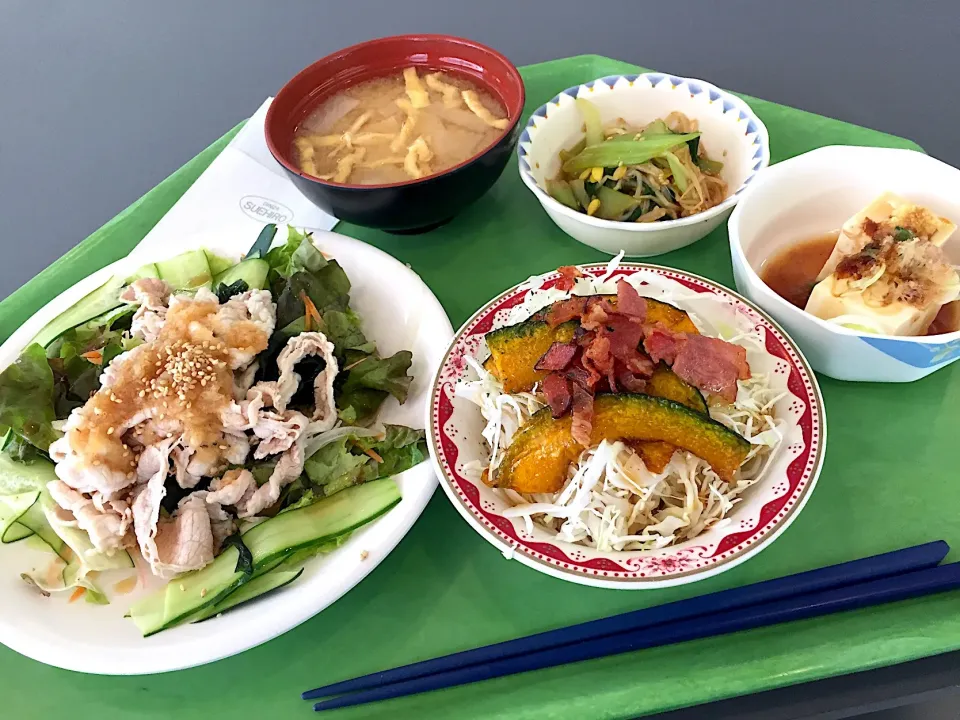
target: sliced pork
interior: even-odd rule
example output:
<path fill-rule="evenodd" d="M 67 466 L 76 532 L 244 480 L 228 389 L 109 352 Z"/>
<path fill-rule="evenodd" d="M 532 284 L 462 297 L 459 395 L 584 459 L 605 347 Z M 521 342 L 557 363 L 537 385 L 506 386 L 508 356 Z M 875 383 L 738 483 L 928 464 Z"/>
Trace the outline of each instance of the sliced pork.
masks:
<path fill-rule="evenodd" d="M 136 303 L 140 306 L 134 315 L 131 326 L 131 334 L 148 342 L 155 340 L 159 336 L 164 324 L 168 308 L 168 304 L 173 288 L 165 281 L 155 278 L 142 278 L 135 281 L 125 289 L 120 298 L 126 302 Z"/>
<path fill-rule="evenodd" d="M 279 501 L 281 490 L 302 474 L 305 459 L 302 442 L 297 442 L 281 455 L 274 470 L 266 483 L 258 487 L 252 474 L 246 470 L 229 471 L 211 484 L 211 489 L 207 497 L 207 501 L 236 508 L 238 518 L 254 517 Z"/>
<path fill-rule="evenodd" d="M 104 501 L 101 497 L 96 499 L 75 490 L 60 480 L 49 482 L 47 488 L 53 500 L 59 507 L 58 520 L 66 524 L 72 524 L 86 532 L 97 551 L 110 555 L 125 547 L 127 534 L 133 520 L 131 510 L 125 501 Z"/>
<path fill-rule="evenodd" d="M 325 363 L 324 369 L 319 372 L 314 381 L 314 410 L 311 417 L 314 432 L 321 432 L 332 428 L 337 418 L 334 396 L 333 383 L 338 371 L 338 365 L 334 352 L 334 347 L 321 332 L 306 332 L 291 338 L 278 356 L 277 362 L 280 373 L 278 380 L 261 382 L 253 386 L 248 393 L 248 399 L 262 398 L 265 405 L 271 405 L 281 412 L 285 410 L 299 387 L 301 379 L 294 367 L 307 356 L 321 357 Z"/>

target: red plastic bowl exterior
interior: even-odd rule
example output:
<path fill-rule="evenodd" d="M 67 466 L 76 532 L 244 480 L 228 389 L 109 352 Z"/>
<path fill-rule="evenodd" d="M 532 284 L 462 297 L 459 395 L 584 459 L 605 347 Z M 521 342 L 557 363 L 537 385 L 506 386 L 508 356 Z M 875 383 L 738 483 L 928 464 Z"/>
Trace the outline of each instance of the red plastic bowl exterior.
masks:
<path fill-rule="evenodd" d="M 343 49 L 310 65 L 288 82 L 275 97 L 266 117 L 265 132 L 268 148 L 301 192 L 316 205 L 342 220 L 360 225 L 392 231 L 412 231 L 436 226 L 448 220 L 485 193 L 496 181 L 511 158 L 519 135 L 525 97 L 523 82 L 515 66 L 500 53 L 473 41 L 446 35 L 405 35 L 377 39 Z M 465 77 L 498 98 L 507 112 L 509 126 L 493 144 L 459 165 L 427 178 L 388 185 L 355 185 L 327 182 L 301 172 L 293 161 L 292 150 L 294 132 L 302 121 L 325 99 L 344 87 L 397 72 L 408 66 L 447 72 Z"/>

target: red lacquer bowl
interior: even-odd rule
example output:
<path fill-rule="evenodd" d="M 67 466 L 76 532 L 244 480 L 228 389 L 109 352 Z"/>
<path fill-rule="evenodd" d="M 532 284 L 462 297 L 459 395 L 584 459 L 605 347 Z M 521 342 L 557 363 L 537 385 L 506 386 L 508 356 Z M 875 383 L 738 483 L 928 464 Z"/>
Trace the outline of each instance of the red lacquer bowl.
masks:
<path fill-rule="evenodd" d="M 385 37 L 351 46 L 319 60 L 300 72 L 280 90 L 270 107 L 265 122 L 266 142 L 272 154 L 285 169 L 299 190 L 322 209 L 345 221 L 395 232 L 419 232 L 441 225 L 484 194 L 500 176 L 516 145 L 525 98 L 523 82 L 516 67 L 495 50 L 470 40 L 444 35 L 417 35 Z M 441 70 L 452 75 L 464 77 L 499 99 L 509 117 L 509 125 L 495 141 L 474 156 L 451 168 L 425 178 L 386 185 L 353 185 L 325 181 L 300 171 L 294 161 L 292 143 L 295 129 L 320 103 L 346 86 L 395 73 L 410 65 L 425 70 Z"/>

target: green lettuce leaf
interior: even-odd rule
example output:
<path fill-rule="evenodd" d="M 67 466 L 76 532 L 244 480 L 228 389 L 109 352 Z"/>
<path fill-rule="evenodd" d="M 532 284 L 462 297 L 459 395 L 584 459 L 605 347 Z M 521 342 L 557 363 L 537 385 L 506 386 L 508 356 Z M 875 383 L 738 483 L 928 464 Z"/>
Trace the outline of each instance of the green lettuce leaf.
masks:
<path fill-rule="evenodd" d="M 346 274 L 336 261 L 330 261 L 322 268 L 314 272 L 300 271 L 294 273 L 288 278 L 281 278 L 271 284 L 271 289 L 277 300 L 277 327 L 284 327 L 305 315 L 304 294 L 308 297 L 321 314 L 332 309 L 344 311 L 348 308 L 350 284 Z"/>
<path fill-rule="evenodd" d="M 386 425 L 383 438 L 349 436 L 323 446 L 306 461 L 304 467 L 306 478 L 302 483 L 302 492 L 292 502 L 291 506 L 300 507 L 322 497 L 326 497 L 353 485 L 398 474 L 421 462 L 426 457 L 426 446 L 424 432 L 403 426 Z"/>
<path fill-rule="evenodd" d="M 356 454 L 351 450 L 355 441 L 348 437 L 322 447 L 305 462 L 304 470 L 310 482 L 317 488 L 323 488 L 324 495 L 331 494 L 339 490 L 362 481 L 363 471 L 368 464 L 374 462 L 372 458 L 357 450 Z"/>
<path fill-rule="evenodd" d="M 51 424 L 56 418 L 54 404 L 54 378 L 43 347 L 35 343 L 25 348 L 18 359 L 0 374 L 0 425 L 6 426 L 35 446 L 46 451 L 51 443 L 60 437 Z"/>
<path fill-rule="evenodd" d="M 280 277 L 287 278 L 300 271 L 317 272 L 327 264 L 326 260 L 313 243 L 309 233 L 305 234 L 292 227 L 288 227 L 288 238 L 285 244 L 272 249 L 267 252 L 264 258 L 270 266 L 270 280 Z"/>
<path fill-rule="evenodd" d="M 367 356 L 341 374 L 342 379 L 336 395 L 337 406 L 341 419 L 348 424 L 359 424 L 373 416 L 387 397 L 392 394 L 402 404 L 406 399 L 412 379 L 408 372 L 413 360 L 410 351 L 401 351 L 390 357 L 384 359 L 376 355 Z"/>
<path fill-rule="evenodd" d="M 95 320 L 68 331 L 47 349 L 48 361 L 54 377 L 54 411 L 57 419 L 65 419 L 73 409 L 83 405 L 100 386 L 99 378 L 103 370 L 116 356 L 141 344 L 140 340 L 124 336 L 124 330 L 128 330 L 133 308 L 108 318 L 106 322 Z M 83 356 L 94 351 L 99 351 L 100 359 L 96 362 Z"/>
<path fill-rule="evenodd" d="M 353 351 L 364 354 L 370 354 L 376 351 L 375 343 L 367 340 L 361 328 L 361 322 L 359 316 L 349 308 L 344 310 L 330 309 L 322 314 L 322 325 L 320 329 L 330 342 L 334 343 L 336 356 L 342 361 L 346 356 L 347 351 Z"/>

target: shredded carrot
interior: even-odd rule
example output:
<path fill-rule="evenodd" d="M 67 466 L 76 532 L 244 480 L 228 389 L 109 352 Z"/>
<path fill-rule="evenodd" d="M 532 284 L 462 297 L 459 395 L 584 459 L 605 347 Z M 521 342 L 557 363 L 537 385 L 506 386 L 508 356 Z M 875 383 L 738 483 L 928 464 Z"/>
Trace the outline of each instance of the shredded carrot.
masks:
<path fill-rule="evenodd" d="M 365 454 L 372 458 L 378 463 L 383 463 L 383 458 L 377 453 L 374 450 L 365 448 L 358 443 L 354 442 L 353 445 L 359 449 Z"/>
<path fill-rule="evenodd" d="M 102 365 L 103 359 L 102 350 L 94 350 L 82 354 L 81 356 L 89 361 L 94 364 L 98 365 Z"/>
<path fill-rule="evenodd" d="M 82 587 L 77 587 L 71 595 L 68 602 L 72 603 L 76 601 L 82 597 L 86 592 L 86 588 Z"/>
<path fill-rule="evenodd" d="M 303 289 L 299 294 L 305 306 L 305 331 L 310 331 L 321 326 L 322 320 L 321 316 L 315 305 Z"/>

